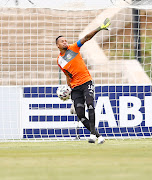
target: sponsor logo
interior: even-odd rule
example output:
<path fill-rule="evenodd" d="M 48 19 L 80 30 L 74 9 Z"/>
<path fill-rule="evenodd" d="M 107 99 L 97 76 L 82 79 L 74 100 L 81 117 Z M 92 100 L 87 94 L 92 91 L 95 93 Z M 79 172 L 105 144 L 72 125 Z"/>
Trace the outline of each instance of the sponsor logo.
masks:
<path fill-rule="evenodd" d="M 67 53 L 67 58 L 69 61 L 72 57 L 72 55 L 68 54 Z"/>
<path fill-rule="evenodd" d="M 115 115 L 117 113 L 114 113 L 111 105 L 109 97 L 99 97 L 95 108 L 97 120 L 96 122 L 97 124 L 95 125 L 98 125 L 100 121 L 107 121 L 109 125 L 109 127 L 133 127 L 137 126 L 141 124 L 144 119 L 145 122 L 145 126 L 147 127 L 152 126 L 152 97 L 150 96 L 146 96 L 145 98 L 144 105 L 145 103 L 144 109 L 145 113 L 143 114 L 141 110 L 141 107 L 143 111 L 143 107 L 141 105 L 141 101 L 138 97 L 134 97 L 130 96 L 126 97 L 121 96 L 119 99 L 119 105 L 117 108 L 118 111 L 116 120 Z M 103 114 L 103 106 L 105 111 Z"/>

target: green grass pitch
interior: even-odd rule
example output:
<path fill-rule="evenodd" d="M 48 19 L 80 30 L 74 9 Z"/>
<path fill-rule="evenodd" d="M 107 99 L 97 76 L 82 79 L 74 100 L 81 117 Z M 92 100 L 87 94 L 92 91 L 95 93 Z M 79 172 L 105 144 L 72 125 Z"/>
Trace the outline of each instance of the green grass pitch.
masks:
<path fill-rule="evenodd" d="M 45 142 L 10 142 L 0 143 L 0 179 L 5 180 L 144 180 L 148 180 L 152 179 L 152 139 L 144 139 L 140 140 L 107 140 L 104 144 L 100 145 L 96 144 L 90 144 L 86 141 Z"/>

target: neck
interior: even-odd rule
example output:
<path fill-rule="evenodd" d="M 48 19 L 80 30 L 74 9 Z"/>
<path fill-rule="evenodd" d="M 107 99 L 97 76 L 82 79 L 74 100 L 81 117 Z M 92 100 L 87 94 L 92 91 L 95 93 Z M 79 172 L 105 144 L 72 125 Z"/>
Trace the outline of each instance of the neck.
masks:
<path fill-rule="evenodd" d="M 67 49 L 60 49 L 61 56 L 62 55 L 66 52 Z"/>

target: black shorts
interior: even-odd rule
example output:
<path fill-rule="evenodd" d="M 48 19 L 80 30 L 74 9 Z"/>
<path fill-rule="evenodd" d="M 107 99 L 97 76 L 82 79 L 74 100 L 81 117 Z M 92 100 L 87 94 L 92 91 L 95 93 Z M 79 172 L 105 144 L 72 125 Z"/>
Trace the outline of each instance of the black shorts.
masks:
<path fill-rule="evenodd" d="M 71 95 L 71 99 L 74 101 L 79 98 L 81 98 L 85 100 L 88 96 L 92 97 L 94 100 L 94 86 L 92 81 L 89 81 L 85 83 L 72 89 Z"/>

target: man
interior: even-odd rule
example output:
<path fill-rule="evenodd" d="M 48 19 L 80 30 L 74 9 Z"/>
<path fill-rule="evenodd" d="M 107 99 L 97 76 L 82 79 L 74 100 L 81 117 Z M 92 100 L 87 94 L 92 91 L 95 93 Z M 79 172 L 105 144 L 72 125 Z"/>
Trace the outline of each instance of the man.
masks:
<path fill-rule="evenodd" d="M 88 34 L 83 38 L 71 45 L 68 45 L 67 40 L 62 36 L 58 36 L 56 39 L 56 44 L 59 50 L 60 50 L 60 54 L 58 57 L 57 62 L 62 71 L 65 73 L 67 81 L 68 86 L 70 86 L 72 90 L 71 95 L 72 100 L 73 100 L 76 113 L 79 119 L 90 132 L 90 137 L 88 141 L 90 143 L 95 143 L 95 142 L 98 137 L 98 143 L 101 144 L 105 141 L 103 137 L 99 135 L 95 128 L 95 120 L 94 99 L 94 86 L 92 82 L 92 78 L 81 56 L 80 52 L 80 48 L 83 44 L 89 40 L 97 33 L 102 30 L 109 30 L 107 29 L 110 24 L 110 20 L 107 18 L 104 22 L 104 24 L 91 32 Z M 88 110 L 89 120 L 85 117 L 85 103 L 86 103 Z"/>

